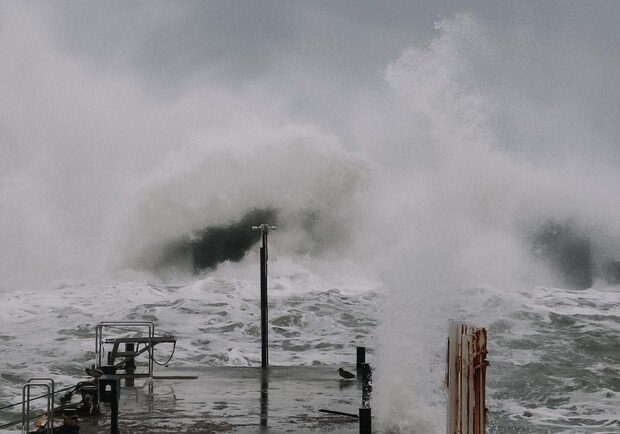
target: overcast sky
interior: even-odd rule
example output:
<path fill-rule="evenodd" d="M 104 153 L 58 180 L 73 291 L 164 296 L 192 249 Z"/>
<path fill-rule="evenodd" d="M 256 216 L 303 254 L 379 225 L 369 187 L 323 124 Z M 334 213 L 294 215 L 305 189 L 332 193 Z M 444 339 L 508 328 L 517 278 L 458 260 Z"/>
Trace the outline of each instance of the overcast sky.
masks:
<path fill-rule="evenodd" d="M 291 119 L 303 123 L 315 123 L 343 137 L 349 146 L 355 147 L 352 120 L 359 100 L 373 101 L 386 95 L 385 69 L 408 47 L 428 43 L 437 33 L 433 24 L 461 12 L 470 12 L 505 51 L 504 64 L 519 71 L 511 71 L 505 86 L 516 88 L 549 105 L 576 99 L 576 108 L 592 114 L 593 121 L 606 137 L 618 137 L 619 66 L 620 58 L 620 5 L 614 1 L 547 1 L 543 2 L 449 1 L 383 1 L 371 2 L 349 1 L 257 1 L 196 1 L 134 2 L 96 1 L 15 2 L 3 1 L 0 6 L 2 21 L 2 44 L 5 51 L 24 42 L 19 39 L 39 38 L 32 43 L 41 43 L 56 56 L 76 61 L 90 77 L 113 76 L 129 81 L 149 98 L 171 102 L 193 92 L 205 82 L 225 86 L 235 93 L 259 91 L 285 105 Z M 2 68 L 3 75 L 18 74 L 9 63 Z"/>

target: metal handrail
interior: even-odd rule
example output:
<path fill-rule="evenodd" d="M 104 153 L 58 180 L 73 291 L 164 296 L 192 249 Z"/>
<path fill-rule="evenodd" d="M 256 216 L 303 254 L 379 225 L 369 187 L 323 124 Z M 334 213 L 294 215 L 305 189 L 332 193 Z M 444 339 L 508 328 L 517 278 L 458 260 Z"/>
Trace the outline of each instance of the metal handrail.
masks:
<path fill-rule="evenodd" d="M 16 403 L 7 405 L 2 407 L 0 407 L 0 411 L 4 410 L 20 405 L 24 404 L 23 403 L 22 401 Z M 58 393 L 66 391 L 72 389 L 73 389 L 77 386 L 70 386 L 54 391 Z M 44 395 L 37 396 L 32 398 L 30 398 L 30 402 L 43 398 L 44 398 L 48 395 L 44 394 Z M 1 426 L 0 426 L 1 429 L 3 427 Z"/>
<path fill-rule="evenodd" d="M 44 387 L 47 391 L 47 410 L 45 414 L 47 415 L 47 433 L 50 434 L 53 432 L 53 394 L 50 399 L 50 396 L 53 392 L 54 383 L 52 379 L 43 378 L 42 380 L 51 382 L 52 386 L 47 383 L 38 383 L 32 382 L 33 379 L 29 380 L 22 388 L 22 434 L 28 434 L 30 426 L 30 401 L 31 403 L 30 394 L 31 387 Z"/>
<path fill-rule="evenodd" d="M 102 366 L 103 347 L 103 328 L 112 328 L 121 326 L 142 327 L 148 327 L 148 334 L 149 338 L 155 338 L 155 324 L 151 321 L 104 321 L 96 325 L 95 356 L 96 367 L 98 368 Z M 154 348 L 149 348 L 149 376 L 153 376 L 153 352 Z"/>
<path fill-rule="evenodd" d="M 52 378 L 44 377 L 33 377 L 28 380 L 27 383 L 31 383 L 34 381 L 45 381 L 50 383 L 51 385 L 51 397 L 52 407 L 55 399 L 55 383 L 53 379 Z"/>
<path fill-rule="evenodd" d="M 0 430 L 22 423 L 22 419 L 15 421 L 6 423 L 0 426 Z M 26 401 L 22 401 L 2 407 L 0 407 L 0 410 L 3 410 L 20 405 L 24 405 Z M 52 406 L 52 411 L 60 410 L 71 407 L 75 404 L 67 404 L 65 405 L 61 405 L 57 407 Z M 43 398 L 48 397 L 48 393 L 43 395 L 37 396 L 28 400 L 30 402 Z M 58 393 L 77 388 L 75 386 L 70 386 L 55 391 Z M 38 418 L 46 414 L 47 413 L 43 413 L 32 416 L 30 416 L 30 420 Z"/>

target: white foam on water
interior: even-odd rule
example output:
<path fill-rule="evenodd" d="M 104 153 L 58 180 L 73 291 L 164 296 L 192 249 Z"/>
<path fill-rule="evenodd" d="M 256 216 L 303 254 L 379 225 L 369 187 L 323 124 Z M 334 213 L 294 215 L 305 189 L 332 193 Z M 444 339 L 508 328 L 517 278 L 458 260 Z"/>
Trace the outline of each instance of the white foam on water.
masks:
<path fill-rule="evenodd" d="M 60 385 L 70 385 L 84 375 L 84 368 L 93 363 L 95 327 L 101 321 L 154 321 L 158 333 L 174 334 L 178 340 L 173 361 L 173 366 L 211 365 L 260 366 L 260 292 L 254 254 L 249 259 L 238 264 L 225 264 L 220 272 L 209 273 L 197 280 L 191 279 L 172 284 L 153 279 L 102 283 L 87 283 L 31 292 L 21 291 L 1 294 L 2 316 L 0 321 L 1 339 L 9 345 L 10 350 L 3 353 L 3 372 L 10 372 L 13 379 L 0 385 L 0 394 L 4 400 L 16 400 L 22 383 L 31 376 L 53 376 Z M 270 361 L 272 365 L 352 364 L 356 344 L 372 342 L 376 318 L 377 283 L 366 281 L 340 289 L 328 280 L 318 277 L 310 270 L 287 259 L 272 259 L 270 263 Z M 252 280 L 228 279 L 229 272 L 242 277 L 250 265 L 255 272 Z M 159 346 L 155 359 L 162 361 L 167 359 L 172 347 Z"/>

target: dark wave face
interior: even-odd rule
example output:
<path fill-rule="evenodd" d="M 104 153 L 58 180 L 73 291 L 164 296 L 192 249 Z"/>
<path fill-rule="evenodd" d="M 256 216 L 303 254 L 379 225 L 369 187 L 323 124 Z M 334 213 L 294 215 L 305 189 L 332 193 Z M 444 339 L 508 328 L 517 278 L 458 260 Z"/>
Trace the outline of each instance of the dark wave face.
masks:
<path fill-rule="evenodd" d="M 193 269 L 196 273 L 206 269 L 212 269 L 218 264 L 225 261 L 240 261 L 249 249 L 261 239 L 261 232 L 253 229 L 251 227 L 265 223 L 273 225 L 277 223 L 277 212 L 273 209 L 256 209 L 249 212 L 239 221 L 226 226 L 209 227 L 199 232 L 187 245 L 191 253 Z"/>
<path fill-rule="evenodd" d="M 227 225 L 209 226 L 188 237 L 168 243 L 158 264 L 157 268 L 173 265 L 191 269 L 194 273 L 199 273 L 205 270 L 212 270 L 219 264 L 226 261 L 239 262 L 245 255 L 261 238 L 260 231 L 252 230 L 253 226 L 267 223 L 274 226 L 277 222 L 277 213 L 275 209 L 268 208 L 266 209 L 255 209 L 246 213 L 240 220 Z"/>
<path fill-rule="evenodd" d="M 554 222 L 549 222 L 538 230 L 533 237 L 532 247 L 535 255 L 547 263 L 557 280 L 554 284 L 567 288 L 576 289 L 586 289 L 591 287 L 593 283 L 593 271 L 591 242 L 587 237 L 569 224 L 562 225 Z"/>
<path fill-rule="evenodd" d="M 620 283 L 620 261 L 615 260 L 614 256 L 605 250 L 594 238 L 576 225 L 569 222 L 561 224 L 553 221 L 548 221 L 547 223 L 539 227 L 529 236 L 530 248 L 533 256 L 549 269 L 552 280 L 547 284 L 568 289 L 584 289 L 591 288 L 595 281 L 600 280 L 605 282 L 609 285 L 614 285 Z"/>

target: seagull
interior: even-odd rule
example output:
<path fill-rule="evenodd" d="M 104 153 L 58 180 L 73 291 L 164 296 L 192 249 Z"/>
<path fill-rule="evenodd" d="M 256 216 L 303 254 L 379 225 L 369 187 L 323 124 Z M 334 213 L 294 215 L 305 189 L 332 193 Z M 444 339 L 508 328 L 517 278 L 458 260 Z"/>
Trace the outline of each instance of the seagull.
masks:
<path fill-rule="evenodd" d="M 93 400 L 91 395 L 85 395 L 83 399 L 84 407 L 84 408 L 88 410 L 88 414 L 92 414 L 94 407 L 94 405 Z"/>
<path fill-rule="evenodd" d="M 96 380 L 103 375 L 103 371 L 95 368 L 95 365 L 92 365 L 91 368 L 86 368 L 85 370 L 87 374 L 88 375 L 92 377 Z"/>
<path fill-rule="evenodd" d="M 349 379 L 355 378 L 355 375 L 350 372 L 343 369 L 344 368 L 339 368 L 338 372 L 341 377 L 348 380 Z"/>

